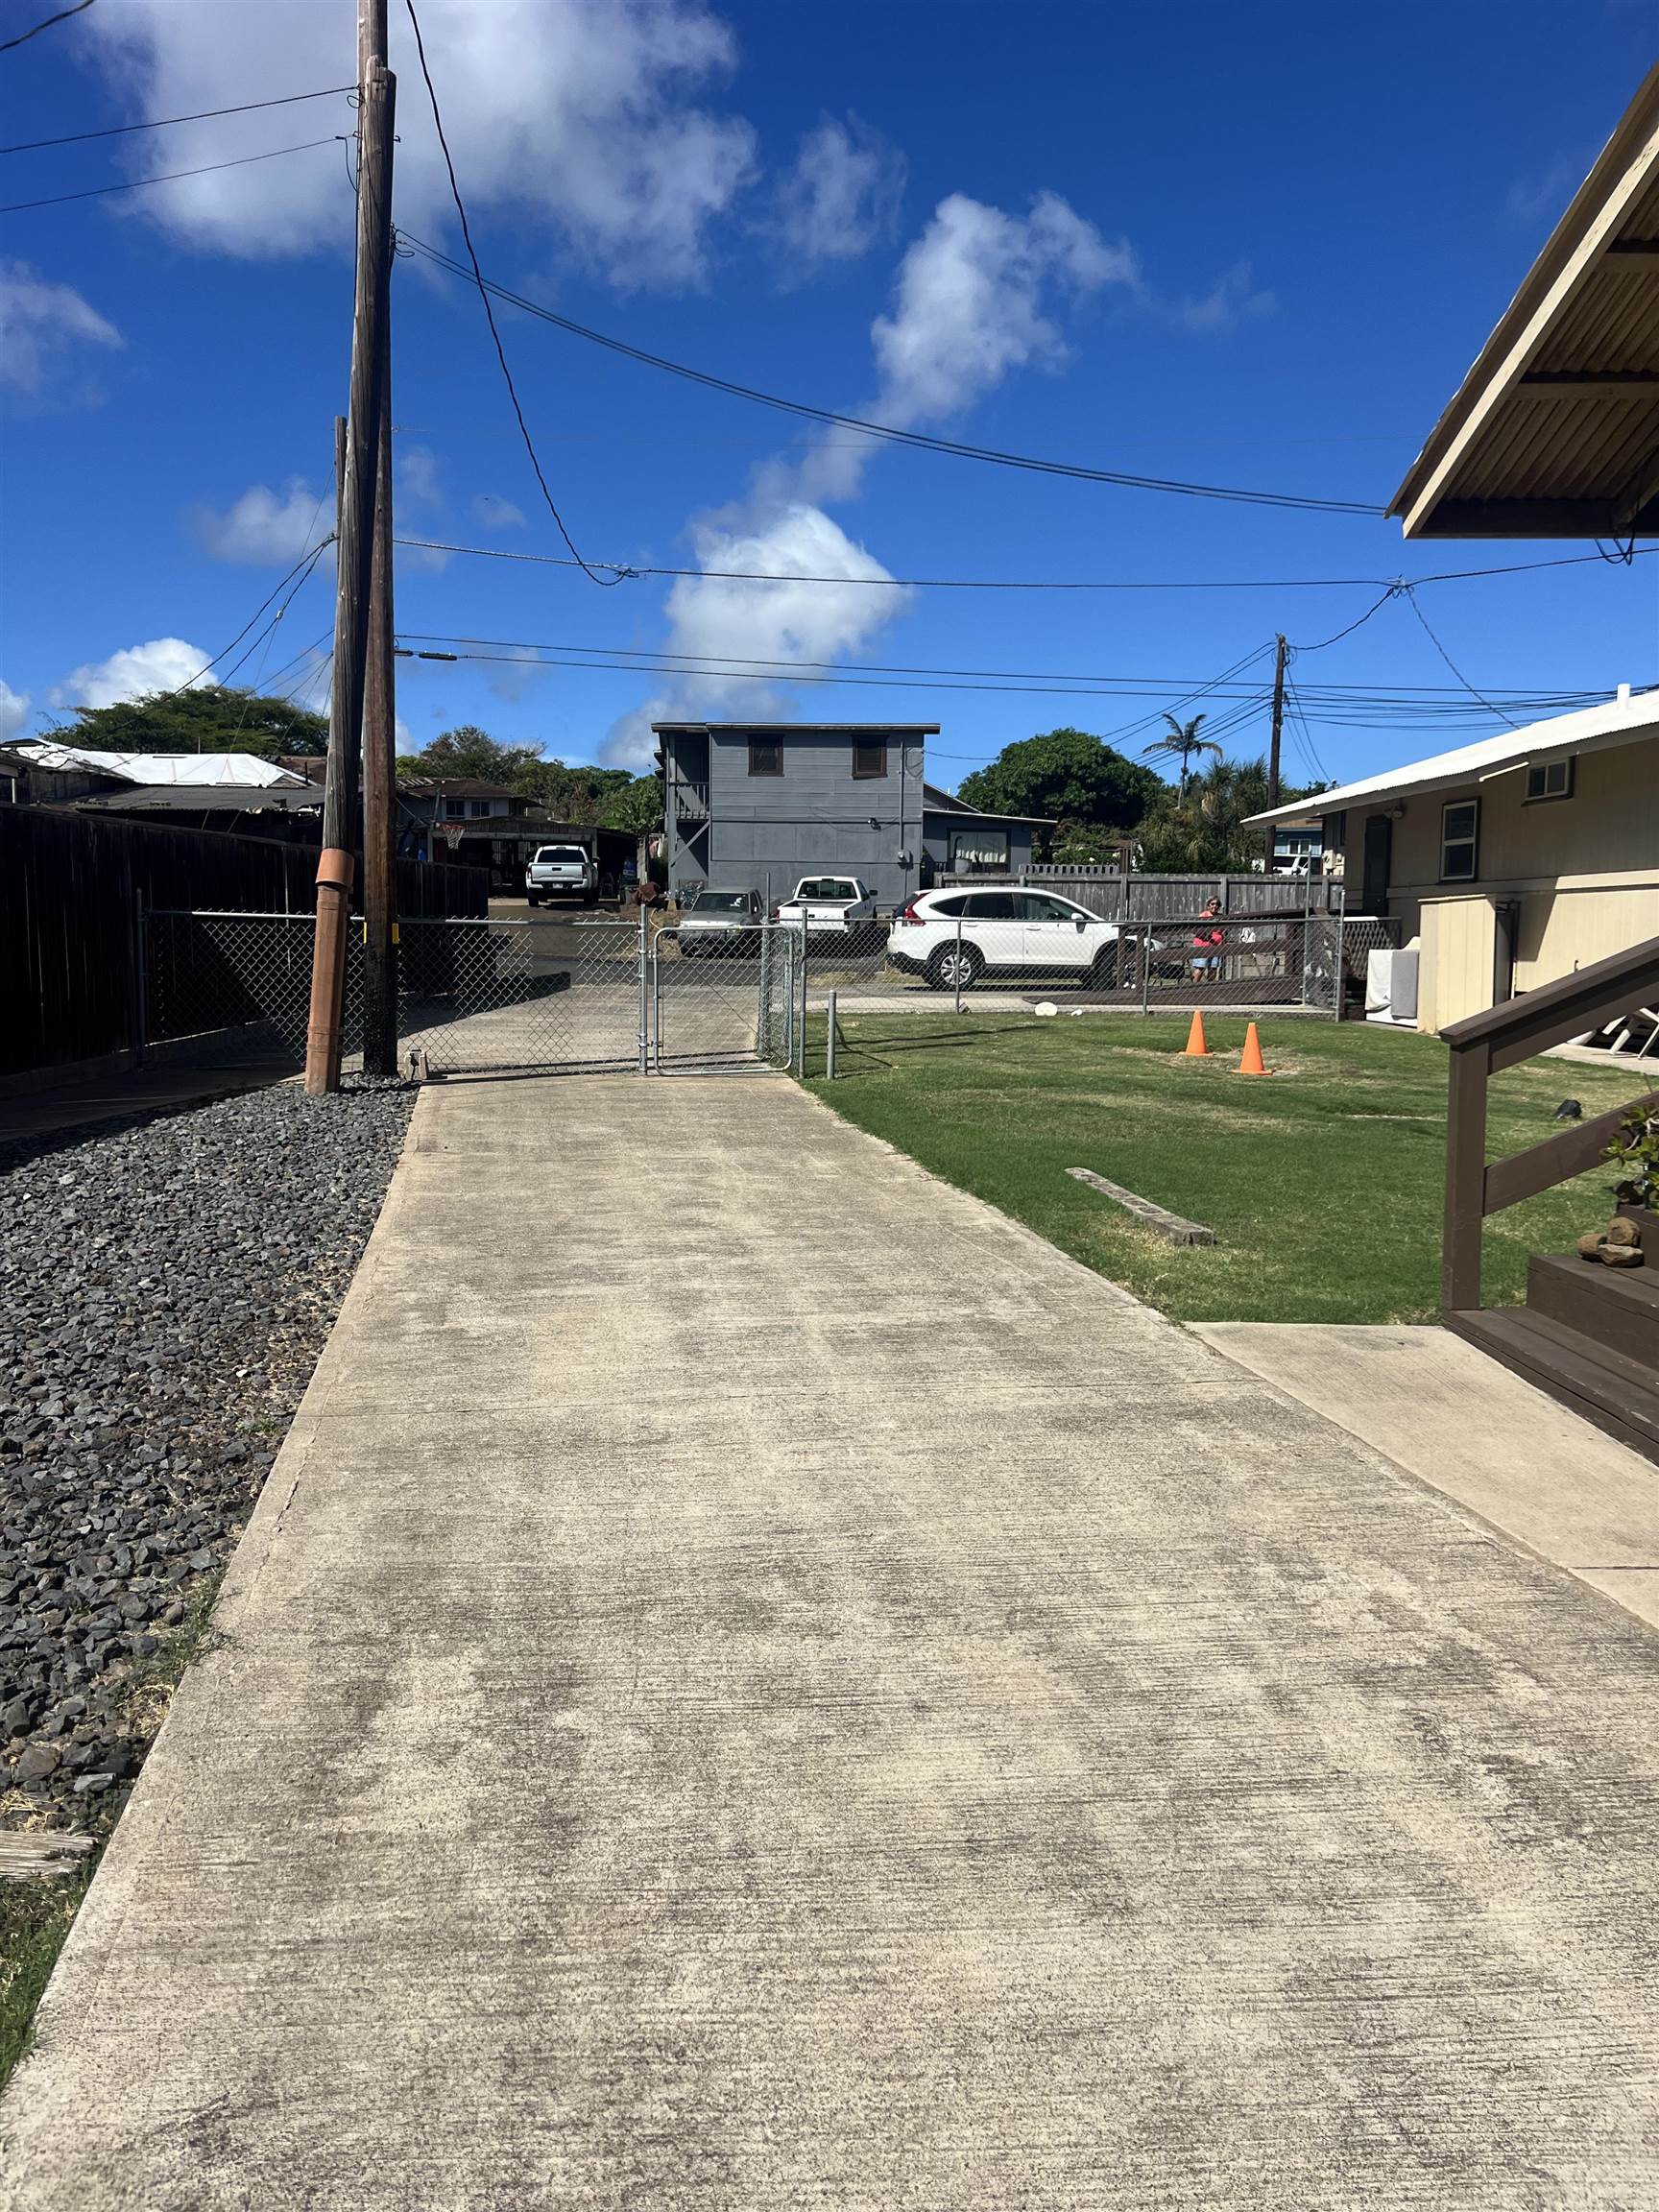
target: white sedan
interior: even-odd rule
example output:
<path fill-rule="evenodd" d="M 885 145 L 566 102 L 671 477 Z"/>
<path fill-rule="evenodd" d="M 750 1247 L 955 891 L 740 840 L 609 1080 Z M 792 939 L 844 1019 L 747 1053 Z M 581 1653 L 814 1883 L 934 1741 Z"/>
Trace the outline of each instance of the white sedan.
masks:
<path fill-rule="evenodd" d="M 921 894 L 896 918 L 887 951 L 892 966 L 923 976 L 935 989 L 968 988 L 986 975 L 1068 977 L 1105 990 L 1116 983 L 1118 927 L 1055 893 L 1013 887 L 1000 889 L 933 891 Z"/>

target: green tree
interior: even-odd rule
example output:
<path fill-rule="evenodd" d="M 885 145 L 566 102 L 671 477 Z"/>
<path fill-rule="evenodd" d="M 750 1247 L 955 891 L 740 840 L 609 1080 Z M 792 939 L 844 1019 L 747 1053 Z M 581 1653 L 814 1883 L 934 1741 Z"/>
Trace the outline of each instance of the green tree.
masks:
<path fill-rule="evenodd" d="M 1267 808 L 1267 761 L 1261 757 L 1247 760 L 1217 760 L 1207 772 L 1189 778 L 1184 795 L 1166 788 L 1166 801 L 1150 812 L 1135 832 L 1140 866 L 1151 873 L 1246 873 L 1262 860 L 1262 830 L 1243 827 L 1250 816 Z M 1281 804 L 1315 797 L 1322 786 L 1281 785 Z"/>
<path fill-rule="evenodd" d="M 1209 754 L 1218 762 L 1223 758 L 1223 748 L 1217 741 L 1201 738 L 1197 733 L 1206 716 L 1202 711 L 1184 724 L 1166 711 L 1165 718 L 1168 726 L 1166 733 L 1149 743 L 1143 750 L 1143 757 L 1180 757 L 1178 797 L 1184 801 L 1193 755 Z"/>
<path fill-rule="evenodd" d="M 1123 757 L 1092 733 L 1066 727 L 1007 745 L 989 766 L 972 773 L 958 786 L 963 802 L 988 812 L 1047 817 L 1063 825 L 1059 842 L 1067 841 L 1074 830 L 1117 831 L 1133 830 L 1167 786 L 1153 771 Z"/>
<path fill-rule="evenodd" d="M 244 688 L 208 685 L 147 695 L 105 707 L 74 709 L 72 721 L 55 726 L 49 733 L 66 742 L 99 750 L 164 754 L 245 752 L 272 759 L 282 754 L 320 756 L 327 751 L 327 717 L 280 697 L 268 697 Z"/>
<path fill-rule="evenodd" d="M 664 817 L 663 784 L 659 775 L 647 774 L 626 780 L 625 788 L 613 793 L 599 819 L 602 826 L 638 835 L 647 834 L 661 828 Z"/>
<path fill-rule="evenodd" d="M 531 745 L 505 745 L 475 725 L 463 725 L 440 734 L 421 753 L 397 758 L 398 774 L 445 778 L 470 778 L 513 786 L 519 775 L 542 764 L 539 747 Z"/>

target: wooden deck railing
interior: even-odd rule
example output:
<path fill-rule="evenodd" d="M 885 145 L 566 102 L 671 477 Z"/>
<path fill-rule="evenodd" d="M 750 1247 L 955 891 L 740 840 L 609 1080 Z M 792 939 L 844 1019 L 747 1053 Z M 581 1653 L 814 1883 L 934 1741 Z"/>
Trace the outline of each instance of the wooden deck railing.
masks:
<path fill-rule="evenodd" d="M 1632 1099 L 1626 1106 L 1574 1123 L 1561 1134 L 1508 1158 L 1486 1162 L 1487 1088 L 1491 1075 L 1659 998 L 1659 936 L 1444 1029 L 1440 1034 L 1451 1052 L 1441 1305 L 1448 1313 L 1479 1308 L 1482 1227 L 1485 1217 L 1595 1166 L 1630 1110 L 1659 1106 L 1659 1091 Z"/>

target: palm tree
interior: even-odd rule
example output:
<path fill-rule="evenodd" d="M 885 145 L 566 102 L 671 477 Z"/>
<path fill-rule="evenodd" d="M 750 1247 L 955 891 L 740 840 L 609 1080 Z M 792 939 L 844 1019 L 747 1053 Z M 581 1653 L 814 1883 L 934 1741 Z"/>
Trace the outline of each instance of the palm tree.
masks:
<path fill-rule="evenodd" d="M 1184 803 L 1191 756 L 1203 754 L 1214 756 L 1218 760 L 1223 757 L 1224 748 L 1218 742 L 1202 738 L 1196 733 L 1206 715 L 1200 712 L 1184 725 L 1171 714 L 1166 711 L 1165 719 L 1168 725 L 1168 732 L 1143 748 L 1143 757 L 1179 756 L 1181 765 L 1177 805 Z"/>

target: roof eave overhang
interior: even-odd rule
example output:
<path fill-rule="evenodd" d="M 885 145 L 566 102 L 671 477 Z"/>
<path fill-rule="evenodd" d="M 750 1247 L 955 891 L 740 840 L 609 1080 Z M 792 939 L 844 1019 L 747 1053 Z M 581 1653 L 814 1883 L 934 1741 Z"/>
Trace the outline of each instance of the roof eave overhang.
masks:
<path fill-rule="evenodd" d="M 1455 484 L 1459 468 L 1523 379 L 1586 275 L 1611 245 L 1636 200 L 1659 170 L 1659 64 L 1650 71 L 1475 362 L 1438 420 L 1386 512 L 1401 518 L 1405 538 L 1587 538 L 1647 534 L 1659 525 L 1659 500 L 1643 495 L 1635 509 L 1621 514 L 1617 500 L 1456 498 Z"/>

